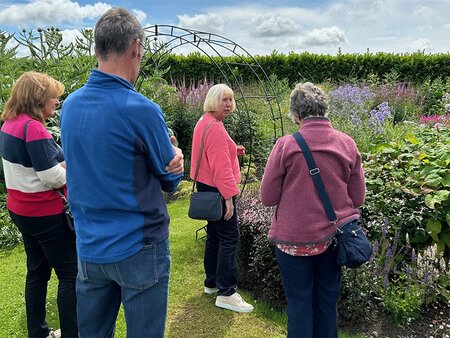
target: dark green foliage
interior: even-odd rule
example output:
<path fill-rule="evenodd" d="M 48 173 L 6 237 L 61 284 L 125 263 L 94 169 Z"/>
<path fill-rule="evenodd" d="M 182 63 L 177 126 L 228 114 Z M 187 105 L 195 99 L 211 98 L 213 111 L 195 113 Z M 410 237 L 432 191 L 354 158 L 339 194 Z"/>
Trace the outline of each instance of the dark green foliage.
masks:
<path fill-rule="evenodd" d="M 287 79 L 291 86 L 298 82 L 310 81 L 317 83 L 332 82 L 339 83 L 352 81 L 363 81 L 372 73 L 383 79 L 385 75 L 394 71 L 398 74 L 398 81 L 415 84 L 419 84 L 428 80 L 433 82 L 439 79 L 445 81 L 450 75 L 450 54 L 426 54 L 422 53 L 402 54 L 379 53 L 324 55 L 313 54 L 305 52 L 300 54 L 292 53 L 287 55 L 274 53 L 265 56 L 245 57 L 228 56 L 223 58 L 202 56 L 197 52 L 186 56 L 170 55 L 168 62 L 171 70 L 167 75 L 169 81 L 173 80 L 198 81 L 206 77 L 217 82 L 223 81 L 225 74 L 230 77 L 230 71 L 222 62 L 233 64 L 241 59 L 249 63 L 257 62 L 267 74 L 275 75 L 281 79 Z M 253 81 L 254 76 L 249 68 L 236 66 L 239 77 L 244 82 Z"/>
<path fill-rule="evenodd" d="M 8 212 L 5 205 L 6 197 L 5 188 L 3 184 L 1 184 L 0 189 L 1 194 L 0 197 L 0 249 L 4 249 L 13 247 L 22 241 L 22 237 L 16 226 L 11 222 Z"/>
<path fill-rule="evenodd" d="M 405 139 L 392 142 L 375 145 L 370 153 L 366 155 L 363 161 L 367 182 L 367 194 L 365 204 L 363 208 L 365 225 L 374 238 L 378 237 L 381 223 L 385 219 L 389 219 L 390 225 L 388 229 L 389 233 L 399 232 L 400 238 L 404 238 L 408 233 L 413 248 L 421 250 L 433 243 L 437 243 L 439 251 L 444 252 L 445 258 L 450 259 L 450 227 L 449 223 L 450 207 L 450 146 L 450 141 L 448 129 L 428 128 L 422 127 Z"/>
<path fill-rule="evenodd" d="M 250 189 L 239 199 L 238 206 L 238 213 L 240 233 L 241 235 L 238 256 L 239 286 L 249 290 L 258 298 L 267 302 L 276 309 L 281 310 L 285 308 L 286 303 L 280 275 L 276 261 L 274 249 L 274 245 L 268 241 L 267 234 L 270 224 L 273 209 L 262 206 L 258 199 L 259 190 Z"/>

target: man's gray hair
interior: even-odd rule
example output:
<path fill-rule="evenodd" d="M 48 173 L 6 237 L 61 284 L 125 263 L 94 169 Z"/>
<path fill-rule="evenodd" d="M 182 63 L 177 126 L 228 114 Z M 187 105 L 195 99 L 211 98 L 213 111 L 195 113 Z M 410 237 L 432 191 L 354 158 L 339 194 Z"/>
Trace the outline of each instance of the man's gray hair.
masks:
<path fill-rule="evenodd" d="M 137 18 L 124 8 L 116 7 L 117 8 L 112 8 L 105 12 L 95 25 L 94 32 L 94 36 L 95 50 L 98 58 L 106 60 L 109 55 L 114 54 L 121 55 L 127 51 L 133 41 L 133 40 L 140 39 L 143 44 L 145 40 L 145 34 Z"/>
<path fill-rule="evenodd" d="M 304 118 L 311 116 L 325 116 L 328 108 L 327 96 L 322 89 L 309 82 L 301 83 L 296 85 L 290 96 L 290 110 L 289 115 L 294 122 L 298 122 Z"/>

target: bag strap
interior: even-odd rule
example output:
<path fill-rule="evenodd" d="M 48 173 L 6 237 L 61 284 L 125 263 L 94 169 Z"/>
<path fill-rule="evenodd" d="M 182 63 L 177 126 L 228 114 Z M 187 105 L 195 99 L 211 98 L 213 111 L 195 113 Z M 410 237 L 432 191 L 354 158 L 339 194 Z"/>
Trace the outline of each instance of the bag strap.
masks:
<path fill-rule="evenodd" d="M 69 203 L 68 202 L 68 201 L 63 192 L 62 192 L 58 189 L 54 189 L 60 196 L 65 204 Z"/>
<path fill-rule="evenodd" d="M 299 131 L 297 131 L 291 135 L 293 135 L 297 143 L 301 149 L 308 165 L 310 174 L 314 182 L 316 188 L 325 210 L 328 219 L 331 224 L 336 224 L 337 218 L 335 212 L 333 208 L 324 184 L 320 174 L 320 170 L 317 166 L 314 159 L 312 154 L 303 136 Z"/>
<path fill-rule="evenodd" d="M 24 126 L 23 137 L 25 144 L 26 142 L 26 138 L 28 126 L 31 121 L 32 120 L 28 120 L 28 122 L 27 120 Z"/>
<path fill-rule="evenodd" d="M 26 138 L 28 126 L 29 124 L 32 120 L 28 120 L 28 122 L 27 120 L 24 126 L 23 137 L 23 138 L 26 144 Z M 58 189 L 54 189 L 61 197 L 62 198 L 64 203 L 66 204 L 68 203 L 67 199 L 64 194 Z"/>
<path fill-rule="evenodd" d="M 212 123 L 216 121 L 210 121 L 205 129 L 203 133 L 201 144 L 199 152 L 199 155 L 197 159 L 196 167 L 193 184 L 192 191 L 193 193 L 195 190 L 195 186 L 199 170 L 199 168 L 201 160 L 203 153 L 204 145 L 206 137 L 206 134 Z"/>

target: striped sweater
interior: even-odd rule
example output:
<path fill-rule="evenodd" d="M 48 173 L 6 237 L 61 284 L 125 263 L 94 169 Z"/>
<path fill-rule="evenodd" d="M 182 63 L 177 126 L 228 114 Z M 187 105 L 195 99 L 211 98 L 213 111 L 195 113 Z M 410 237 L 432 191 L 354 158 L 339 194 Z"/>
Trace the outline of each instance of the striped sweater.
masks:
<path fill-rule="evenodd" d="M 21 216 L 36 217 L 55 215 L 63 212 L 63 203 L 61 198 L 54 189 L 65 188 L 66 176 L 65 170 L 59 163 L 64 161 L 63 151 L 54 140 L 43 124 L 22 113 L 16 119 L 7 121 L 3 124 L 0 134 L 0 154 L 2 158 L 6 186 L 8 194 L 6 207 L 11 211 Z M 29 121 L 26 132 L 26 141 L 24 137 L 24 128 L 27 121 Z"/>

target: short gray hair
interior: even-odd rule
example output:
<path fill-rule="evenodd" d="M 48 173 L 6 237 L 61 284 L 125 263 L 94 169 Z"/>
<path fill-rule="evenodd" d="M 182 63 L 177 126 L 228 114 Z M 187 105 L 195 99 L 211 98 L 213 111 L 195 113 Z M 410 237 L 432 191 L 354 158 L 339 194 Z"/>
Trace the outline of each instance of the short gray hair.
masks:
<path fill-rule="evenodd" d="M 301 83 L 296 85 L 290 96 L 290 110 L 289 115 L 294 122 L 298 122 L 304 118 L 311 116 L 325 116 L 328 108 L 327 96 L 321 88 L 309 82 Z"/>
<path fill-rule="evenodd" d="M 140 39 L 143 44 L 145 40 L 145 34 L 137 18 L 124 8 L 118 7 L 110 9 L 102 15 L 95 25 L 94 36 L 95 49 L 97 56 L 101 59 L 106 59 L 111 54 L 121 55 L 126 52 L 134 40 Z"/>

